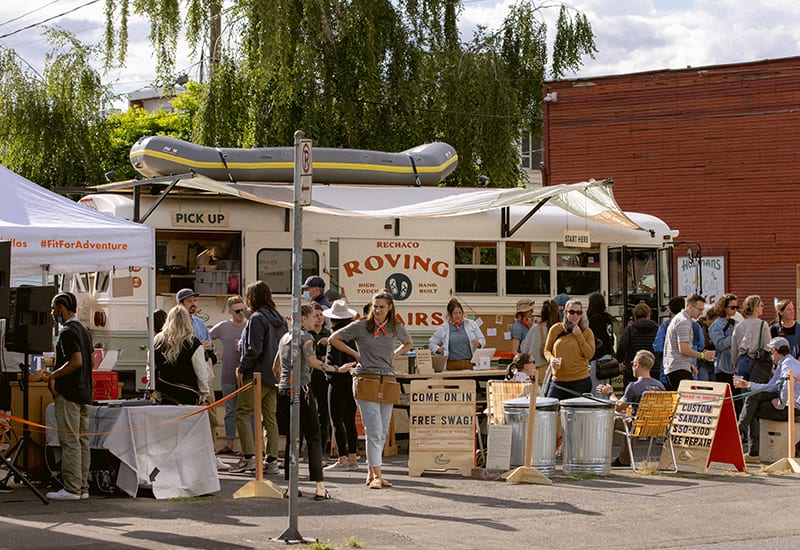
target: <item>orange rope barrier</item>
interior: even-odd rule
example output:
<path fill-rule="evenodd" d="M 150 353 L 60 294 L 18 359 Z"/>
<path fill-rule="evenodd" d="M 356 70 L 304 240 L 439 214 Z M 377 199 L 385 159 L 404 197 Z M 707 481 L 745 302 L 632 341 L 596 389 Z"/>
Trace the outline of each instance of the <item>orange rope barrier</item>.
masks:
<path fill-rule="evenodd" d="M 223 404 L 228 400 L 237 396 L 242 392 L 254 386 L 254 382 L 250 382 L 221 399 L 214 402 L 199 409 L 172 419 L 149 425 L 123 430 L 100 432 L 81 432 L 80 436 L 90 436 L 107 435 L 115 433 L 131 433 L 158 427 L 183 420 L 202 413 Z M 38 431 L 54 430 L 58 432 L 57 428 L 50 427 L 14 416 L 0 410 L 0 418 L 8 419 L 12 423 L 19 423 L 34 428 Z"/>

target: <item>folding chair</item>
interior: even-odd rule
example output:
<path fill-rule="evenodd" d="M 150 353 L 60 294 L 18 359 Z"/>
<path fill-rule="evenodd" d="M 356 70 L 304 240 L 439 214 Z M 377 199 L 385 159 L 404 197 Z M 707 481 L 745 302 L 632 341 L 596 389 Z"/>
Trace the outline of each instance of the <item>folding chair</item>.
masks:
<path fill-rule="evenodd" d="M 509 381 L 503 380 L 489 380 L 487 383 L 487 402 L 486 415 L 488 424 L 505 424 L 503 401 L 531 394 L 532 382 Z"/>
<path fill-rule="evenodd" d="M 673 445 L 669 432 L 671 422 L 678 398 L 677 392 L 659 391 L 647 391 L 643 395 L 637 407 L 635 416 L 628 413 L 617 413 L 617 417 L 621 419 L 624 432 L 617 431 L 625 436 L 630 456 L 633 471 L 637 471 L 633 450 L 633 441 L 638 438 L 649 438 L 646 461 L 649 461 L 654 439 L 660 437 L 666 437 L 665 444 L 669 444 L 674 473 L 678 471 Z"/>

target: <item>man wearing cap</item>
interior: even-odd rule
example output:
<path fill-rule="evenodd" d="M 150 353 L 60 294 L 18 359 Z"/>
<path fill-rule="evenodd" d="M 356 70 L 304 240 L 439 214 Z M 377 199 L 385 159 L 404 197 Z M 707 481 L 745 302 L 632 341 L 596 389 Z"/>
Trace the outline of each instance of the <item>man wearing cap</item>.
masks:
<path fill-rule="evenodd" d="M 787 421 L 789 409 L 786 404 L 793 402 L 795 422 L 800 420 L 800 384 L 794 384 L 794 397 L 790 400 L 788 394 L 788 384 L 779 382 L 788 378 L 790 371 L 796 376 L 800 375 L 800 362 L 792 356 L 790 343 L 785 337 L 774 337 L 767 343 L 775 369 L 771 379 L 765 384 L 756 383 L 746 380 L 739 376 L 734 376 L 734 385 L 738 388 L 761 391 L 746 397 L 740 416 L 738 424 L 741 434 L 750 426 L 749 451 L 745 458 L 749 462 L 760 462 L 759 455 L 760 434 L 758 422 L 751 422 L 757 418 L 763 418 L 778 421 Z"/>
<path fill-rule="evenodd" d="M 198 309 L 198 302 L 197 298 L 200 294 L 189 288 L 184 288 L 177 292 L 176 297 L 176 302 L 187 310 L 191 317 L 194 336 L 198 338 L 207 352 L 213 353 L 213 345 L 209 331 L 203 320 L 195 315 Z"/>
<path fill-rule="evenodd" d="M 515 354 L 519 352 L 520 344 L 525 338 L 531 326 L 533 318 L 534 301 L 530 299 L 524 298 L 518 300 L 516 304 L 516 318 L 510 329 L 511 339 L 511 347 L 510 351 Z"/>
<path fill-rule="evenodd" d="M 308 276 L 302 287 L 304 299 L 309 302 L 313 301 L 318 303 L 325 309 L 329 309 L 331 305 L 324 291 L 325 287 L 325 281 L 319 276 Z"/>
<path fill-rule="evenodd" d="M 54 397 L 54 409 L 62 455 L 62 477 L 64 488 L 58 491 L 46 493 L 51 500 L 77 500 L 89 498 L 88 485 L 90 458 L 88 431 L 89 405 L 92 401 L 92 340 L 89 332 L 76 317 L 77 299 L 71 292 L 61 292 L 54 297 L 51 303 L 51 313 L 55 321 L 61 326 L 56 345 L 56 371 L 43 371 L 43 377 Z"/>

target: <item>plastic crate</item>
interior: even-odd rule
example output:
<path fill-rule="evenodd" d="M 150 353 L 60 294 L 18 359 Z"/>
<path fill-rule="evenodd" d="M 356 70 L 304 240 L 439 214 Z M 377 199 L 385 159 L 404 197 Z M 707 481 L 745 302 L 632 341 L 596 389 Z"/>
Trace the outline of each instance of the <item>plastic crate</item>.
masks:
<path fill-rule="evenodd" d="M 97 401 L 101 400 L 118 399 L 119 397 L 118 372 L 114 371 L 92 371 L 93 387 L 93 399 Z"/>

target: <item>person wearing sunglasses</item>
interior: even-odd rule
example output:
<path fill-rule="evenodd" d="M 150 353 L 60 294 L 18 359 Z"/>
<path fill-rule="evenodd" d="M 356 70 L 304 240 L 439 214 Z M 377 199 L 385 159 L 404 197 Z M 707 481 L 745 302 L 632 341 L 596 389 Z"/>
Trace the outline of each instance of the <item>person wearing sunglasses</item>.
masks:
<path fill-rule="evenodd" d="M 800 355 L 800 323 L 797 323 L 795 306 L 790 299 L 776 300 L 776 308 L 777 319 L 771 327 L 771 333 L 772 337 L 783 337 L 790 343 L 790 354 L 796 358 Z"/>
<path fill-rule="evenodd" d="M 592 392 L 589 362 L 595 353 L 595 337 L 584 317 L 583 307 L 579 300 L 572 299 L 566 302 L 564 310 L 564 320 L 552 326 L 548 333 L 543 355 L 553 367 L 552 374 L 552 382 L 546 395 L 561 400 Z"/>
<path fill-rule="evenodd" d="M 738 394 L 739 390 L 734 388 L 733 381 L 734 369 L 731 354 L 732 337 L 736 321 L 735 315 L 739 308 L 737 295 L 727 293 L 718 299 L 713 309 L 717 316 L 710 326 L 708 331 L 716 352 L 714 363 L 714 376 L 716 381 L 729 384 L 733 394 Z M 734 404 L 736 409 L 737 417 L 742 407 L 742 400 L 735 400 Z"/>
<path fill-rule="evenodd" d="M 237 390 L 236 372 L 239 362 L 241 352 L 240 343 L 243 331 L 247 323 L 245 315 L 245 306 L 240 296 L 230 296 L 226 303 L 227 310 L 231 318 L 216 324 L 209 332 L 212 339 L 219 339 L 223 345 L 221 379 L 221 386 L 223 397 Z M 234 397 L 225 402 L 224 424 L 226 437 L 226 446 L 219 450 L 217 454 L 228 454 L 233 453 L 234 441 L 236 437 L 235 413 L 236 409 L 236 398 Z"/>
<path fill-rule="evenodd" d="M 700 295 L 695 293 L 686 298 L 684 309 L 672 318 L 666 332 L 664 347 L 663 368 L 667 381 L 666 386 L 668 390 L 676 391 L 681 381 L 695 377 L 698 372 L 697 366 L 693 363 L 693 359 L 700 359 L 710 361 L 715 361 L 715 351 L 698 351 L 694 348 L 695 336 L 695 320 L 704 313 L 705 299 Z M 704 345 L 698 349 L 703 350 Z"/>

